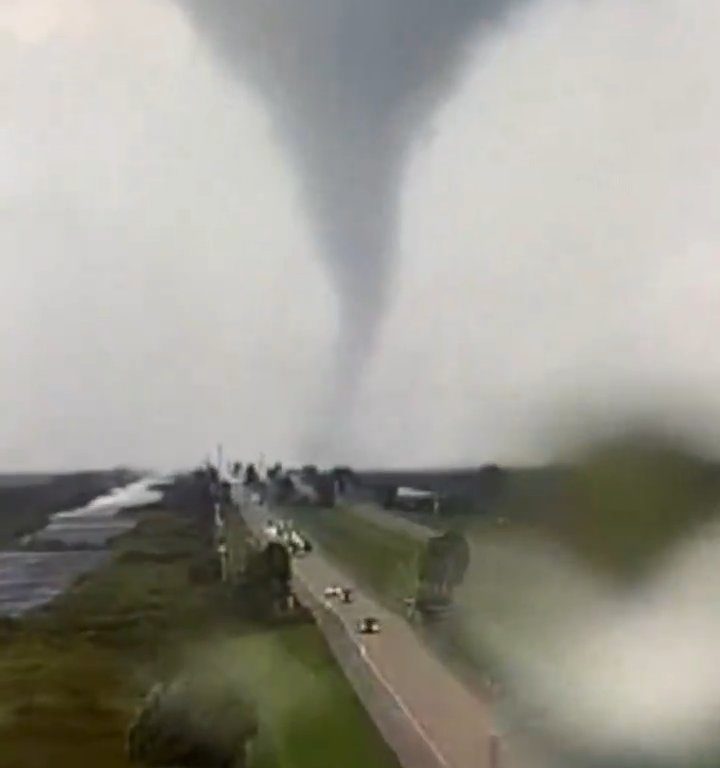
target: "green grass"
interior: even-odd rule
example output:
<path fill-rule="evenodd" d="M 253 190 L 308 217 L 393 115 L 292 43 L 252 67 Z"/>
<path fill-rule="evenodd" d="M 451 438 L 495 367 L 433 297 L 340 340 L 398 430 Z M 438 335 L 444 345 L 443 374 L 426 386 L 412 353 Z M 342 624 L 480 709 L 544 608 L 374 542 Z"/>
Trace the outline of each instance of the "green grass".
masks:
<path fill-rule="evenodd" d="M 402 598 L 416 594 L 418 579 L 418 557 L 426 544 L 400 531 L 376 524 L 346 508 L 332 510 L 300 509 L 284 510 L 324 553 L 384 605 L 398 613 L 404 609 Z M 483 689 L 488 678 L 500 678 L 500 672 L 496 662 L 477 646 L 476 639 L 471 642 L 459 626 L 458 617 L 450 616 L 442 623 L 417 626 L 421 637 L 450 668 L 467 681 Z M 497 535 L 496 524 L 486 518 L 467 525 L 472 531 L 469 535 L 479 538 L 490 534 Z M 508 526 L 502 530 L 503 535 L 510 535 Z"/>
<path fill-rule="evenodd" d="M 100 768 L 127 767 L 124 744 L 126 729 L 149 686 L 200 664 L 201 672 L 222 663 L 222 679 L 241 685 L 256 699 L 262 723 L 253 754 L 250 768 L 323 768 L 376 766 L 394 768 L 398 765 L 331 656 L 319 631 L 313 624 L 267 626 L 250 623 L 221 584 L 199 577 L 211 553 L 206 535 L 196 526 L 163 513 L 146 517 L 137 530 L 117 540 L 111 560 L 41 612 L 17 621 L 0 622 L 0 745 L 0 764 L 5 768 L 77 768 L 85 765 Z"/>
<path fill-rule="evenodd" d="M 226 643 L 220 658 L 241 660 L 251 658 L 254 663 L 239 670 L 238 675 L 247 689 L 252 691 L 259 707 L 260 736 L 254 748 L 252 768 L 366 768 L 370 766 L 397 766 L 397 761 L 370 722 L 364 710 L 335 664 L 322 637 L 312 625 L 285 628 L 277 632 L 252 635 Z M 225 669 L 232 668 L 232 661 L 224 663 Z"/>
<path fill-rule="evenodd" d="M 315 545 L 321 548 L 325 554 L 361 585 L 369 589 L 375 597 L 392 609 L 401 610 L 403 598 L 414 595 L 417 587 L 418 558 L 424 547 L 424 543 L 400 532 L 369 521 L 354 514 L 347 508 L 327 509 L 295 509 L 290 513 L 300 530 L 305 531 Z"/>

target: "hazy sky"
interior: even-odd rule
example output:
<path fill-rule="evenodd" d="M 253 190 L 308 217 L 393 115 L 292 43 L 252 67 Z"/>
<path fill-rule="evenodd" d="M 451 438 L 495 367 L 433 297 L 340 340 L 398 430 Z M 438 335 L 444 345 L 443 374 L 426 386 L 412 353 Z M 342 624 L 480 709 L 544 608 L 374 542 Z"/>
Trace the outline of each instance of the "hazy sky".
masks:
<path fill-rule="evenodd" d="M 685 417 L 715 440 L 720 422 L 720 358 L 715 340 L 720 324 L 720 115 L 720 7 L 712 0 L 534 0 L 482 41 L 454 94 L 439 110 L 412 153 L 401 203 L 398 272 L 380 338 L 347 425 L 343 454 L 316 458 L 394 464 L 540 460 L 553 452 L 558 432 L 575 427 L 579 414 L 611 405 L 614 419 L 638 405 Z M 236 454 L 300 459 L 309 423 L 323 412 L 339 309 L 301 199 L 303 193 L 260 97 L 228 75 L 171 0 L 0 0 L 0 397 L 0 468 L 11 470 L 131 462 L 166 467 L 197 461 L 220 439 Z"/>

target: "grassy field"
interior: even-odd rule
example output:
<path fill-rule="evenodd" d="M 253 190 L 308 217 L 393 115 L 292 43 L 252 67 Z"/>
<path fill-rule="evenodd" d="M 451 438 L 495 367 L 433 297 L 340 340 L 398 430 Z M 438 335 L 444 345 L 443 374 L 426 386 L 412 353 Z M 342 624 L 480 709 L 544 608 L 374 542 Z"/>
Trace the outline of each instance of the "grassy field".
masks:
<path fill-rule="evenodd" d="M 389 529 L 353 514 L 350 508 L 332 509 L 294 509 L 288 513 L 293 517 L 299 529 L 306 532 L 312 541 L 359 583 L 370 590 L 376 598 L 391 608 L 401 610 L 403 598 L 414 595 L 417 588 L 418 558 L 424 547 L 423 543 L 399 531 Z"/>
<path fill-rule="evenodd" d="M 370 766 L 398 766 L 397 761 L 374 729 L 344 677 L 339 673 L 322 637 L 313 625 L 286 628 L 271 634 L 255 634 L 232 641 L 224 646 L 224 653 L 235 659 L 252 659 L 252 664 L 243 670 L 240 677 L 260 702 L 260 736 L 254 748 L 252 768 L 312 768 L 344 766 L 363 768 Z"/>
<path fill-rule="evenodd" d="M 405 610 L 403 598 L 416 593 L 418 582 L 418 558 L 425 545 L 419 540 L 398 530 L 386 527 L 354 514 L 350 507 L 331 510 L 299 508 L 285 511 L 325 554 L 391 611 L 401 612 Z M 485 691 L 488 678 L 499 678 L 499 669 L 487 654 L 480 652 L 476 640 L 470 642 L 458 624 L 462 617 L 450 615 L 445 621 L 417 626 L 423 638 L 447 664 L 469 683 Z M 473 528 L 469 536 L 478 538 L 497 533 L 497 525 L 491 520 L 483 518 L 475 521 L 465 520 L 465 528 Z M 509 532 L 509 526 L 503 528 L 503 533 Z"/>
<path fill-rule="evenodd" d="M 310 623 L 270 627 L 250 623 L 222 586 L 211 577 L 209 542 L 201 529 L 192 522 L 163 513 L 145 517 L 135 531 L 115 541 L 112 559 L 100 570 L 83 578 L 75 587 L 41 612 L 17 621 L 0 622 L 0 745 L 0 764 L 5 768 L 62 768 L 127 766 L 124 743 L 127 727 L 149 686 L 195 666 L 204 672 L 221 667 L 223 678 L 244 686 L 257 703 L 261 727 L 250 765 L 254 768 L 314 768 L 397 766 L 395 758 L 385 745 L 334 662 L 318 630 Z"/>

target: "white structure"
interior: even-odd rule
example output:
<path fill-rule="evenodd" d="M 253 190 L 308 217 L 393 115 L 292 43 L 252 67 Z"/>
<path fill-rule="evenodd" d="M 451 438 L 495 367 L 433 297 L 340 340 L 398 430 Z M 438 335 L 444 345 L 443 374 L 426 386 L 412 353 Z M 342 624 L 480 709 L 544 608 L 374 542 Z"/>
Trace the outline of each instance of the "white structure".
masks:
<path fill-rule="evenodd" d="M 440 498 L 438 494 L 434 492 L 408 487 L 399 487 L 396 492 L 395 497 L 395 503 L 399 508 L 406 509 L 410 509 L 431 508 L 434 514 L 439 514 L 440 508 Z"/>

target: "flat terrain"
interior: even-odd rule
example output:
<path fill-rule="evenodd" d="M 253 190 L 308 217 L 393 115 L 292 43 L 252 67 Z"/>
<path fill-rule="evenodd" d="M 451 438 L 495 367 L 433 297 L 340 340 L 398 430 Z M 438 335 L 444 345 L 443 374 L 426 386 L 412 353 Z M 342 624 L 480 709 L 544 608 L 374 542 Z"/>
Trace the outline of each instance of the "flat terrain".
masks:
<path fill-rule="evenodd" d="M 267 627 L 251 622 L 213 575 L 214 556 L 203 526 L 164 512 L 143 516 L 137 529 L 115 541 L 110 561 L 44 609 L 17 621 L 4 620 L 0 626 L 3 653 L 0 659 L 0 764 L 5 768 L 62 768 L 127 766 L 124 749 L 126 728 L 148 688 L 194 665 L 209 670 L 220 665 L 224 678 L 235 682 L 257 701 L 261 732 L 252 754 L 251 768 L 368 768 L 395 768 L 397 761 L 380 737 L 331 656 L 319 631 L 310 623 Z"/>
<path fill-rule="evenodd" d="M 407 612 L 402 598 L 416 594 L 418 579 L 418 557 L 429 537 L 440 533 L 418 523 L 368 505 L 340 507 L 332 510 L 296 508 L 284 509 L 281 514 L 294 519 L 299 528 L 319 547 L 329 564 L 336 568 L 371 597 L 373 602 L 402 617 Z M 415 641 L 422 640 L 439 659 L 483 699 L 491 698 L 490 681 L 500 681 L 501 673 L 496 662 L 480 646 L 475 635 L 471 640 L 461 626 L 463 617 L 453 612 L 441 622 L 415 625 Z M 498 527 L 493 519 L 483 518 L 466 527 L 470 541 L 479 541 L 488 534 L 497 535 Z M 509 710 L 511 702 L 505 699 L 503 709 L 506 717 L 514 717 Z M 512 526 L 502 526 L 502 532 L 509 535 Z"/>
<path fill-rule="evenodd" d="M 314 543 L 321 548 L 324 554 L 386 606 L 397 611 L 403 610 L 403 599 L 415 594 L 417 584 L 418 558 L 424 547 L 424 541 L 390 525 L 385 526 L 365 515 L 355 513 L 349 508 L 329 509 L 309 509 L 295 508 L 282 513 L 293 518 L 299 529 L 306 532 Z"/>
<path fill-rule="evenodd" d="M 0 473 L 0 488 L 4 488 L 24 486 L 28 487 L 31 486 L 46 483 L 53 479 L 53 474 L 29 473 Z"/>
<path fill-rule="evenodd" d="M 324 541 L 342 542 L 348 568 L 341 572 L 324 553 L 322 541 L 316 541 L 321 550 L 295 561 L 294 571 L 298 590 L 308 592 L 318 605 L 323 605 L 323 589 L 329 584 L 343 584 L 355 587 L 355 601 L 350 605 L 327 603 L 326 607 L 341 623 L 347 636 L 356 644 L 368 675 L 380 681 L 387 695 L 417 734 L 417 744 L 425 743 L 425 754 L 414 761 L 406 760 L 407 765 L 439 766 L 447 768 L 485 768 L 490 765 L 491 740 L 494 727 L 492 716 L 486 704 L 459 681 L 423 644 L 405 619 L 380 604 L 374 597 L 374 592 L 365 592 L 365 581 L 354 583 L 352 572 L 371 574 L 377 589 L 383 589 L 388 585 L 401 596 L 399 573 L 405 578 L 417 554 L 418 541 L 392 532 L 353 516 L 335 515 L 332 510 L 312 519 L 313 531 L 320 534 L 327 527 L 333 533 Z M 268 517 L 268 511 L 249 503 L 241 509 L 252 529 L 260 533 Z M 382 631 L 376 636 L 359 636 L 355 627 L 358 620 L 369 615 L 376 616 L 382 622 Z M 376 709 L 376 721 L 395 714 L 384 705 Z M 318 510 L 308 510 L 301 514 L 307 522 Z M 393 741 L 391 721 L 382 731 Z M 346 525 L 352 526 L 353 538 L 348 539 Z"/>
<path fill-rule="evenodd" d="M 37 475 L 0 475 L 0 547 L 8 546 L 17 538 L 42 528 L 53 513 L 82 507 L 96 497 L 128 481 L 128 474 L 121 470 L 104 472 L 100 471 L 51 476 Z"/>

